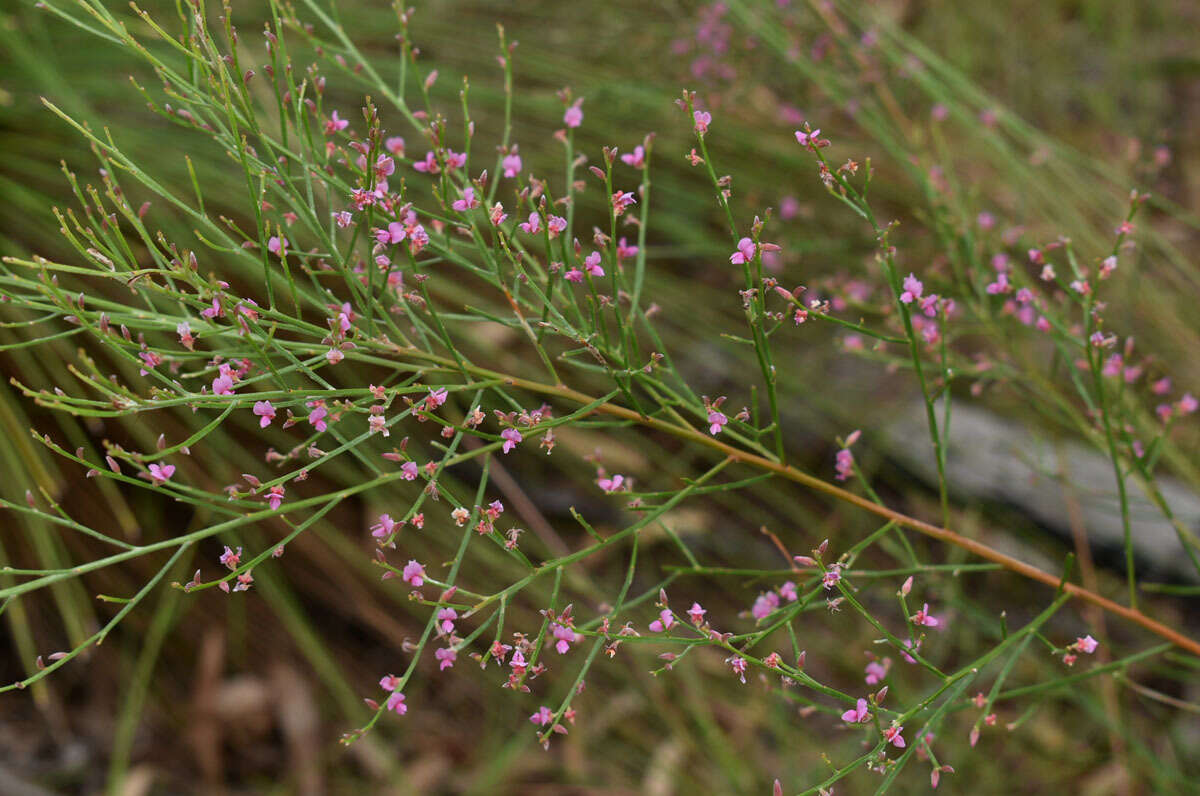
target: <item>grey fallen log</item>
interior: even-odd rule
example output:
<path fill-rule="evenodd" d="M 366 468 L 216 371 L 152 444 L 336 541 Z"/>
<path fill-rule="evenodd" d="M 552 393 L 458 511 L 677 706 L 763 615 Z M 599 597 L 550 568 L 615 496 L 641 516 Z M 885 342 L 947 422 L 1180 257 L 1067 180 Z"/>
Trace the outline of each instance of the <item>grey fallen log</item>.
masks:
<path fill-rule="evenodd" d="M 1053 440 L 982 408 L 957 401 L 953 404 L 947 465 L 950 494 L 959 501 L 983 500 L 1012 505 L 1055 533 L 1069 539 L 1071 535 L 1066 497 L 1060 477 L 1060 456 L 1079 507 L 1089 542 L 1095 551 L 1106 556 L 1123 549 L 1123 528 L 1113 468 L 1108 458 L 1086 443 L 1073 439 Z M 1174 529 L 1132 477 L 1127 482 L 1136 565 L 1150 575 L 1175 582 L 1200 583 Z M 937 470 L 923 403 L 914 403 L 887 426 L 887 454 L 936 489 Z M 1200 497 L 1178 480 L 1164 476 L 1157 481 L 1161 493 L 1178 520 L 1194 533 L 1200 533 Z"/>

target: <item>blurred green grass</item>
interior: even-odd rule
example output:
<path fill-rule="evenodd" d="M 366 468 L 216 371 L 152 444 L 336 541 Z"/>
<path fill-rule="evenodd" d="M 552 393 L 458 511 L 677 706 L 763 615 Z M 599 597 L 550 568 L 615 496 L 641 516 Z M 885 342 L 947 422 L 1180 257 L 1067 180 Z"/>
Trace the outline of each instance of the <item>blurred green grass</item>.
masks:
<path fill-rule="evenodd" d="M 648 130 L 658 132 L 648 295 L 661 298 L 667 342 L 683 361 L 723 363 L 694 374 L 715 393 L 746 379 L 729 344 L 694 338 L 696 325 L 735 332 L 740 307 L 713 264 L 727 257 L 725 234 L 701 178 L 679 156 L 689 148 L 688 126 L 671 103 L 681 86 L 695 87 L 714 109 L 713 156 L 733 177 L 741 220 L 791 194 L 805 208 L 797 222 L 770 228 L 788 250 L 785 274 L 805 282 L 862 266 L 874 244 L 827 200 L 776 111 L 781 100 L 802 109 L 847 154 L 874 156 L 880 204 L 914 230 L 903 243 L 914 264 L 938 249 L 919 229 L 927 210 L 903 159 L 912 150 L 940 155 L 977 205 L 1034 228 L 1046 239 L 1066 232 L 1092 246 L 1106 240 L 1129 186 L 1146 186 L 1163 197 L 1143 262 L 1148 278 L 1126 280 L 1125 325 L 1178 369 L 1180 383 L 1197 384 L 1197 329 L 1191 309 L 1199 275 L 1188 252 L 1197 232 L 1189 207 L 1195 176 L 1196 68 L 1185 31 L 1196 12 L 1185 3 L 1060 2 L 1004 5 L 887 2 L 845 11 L 893 20 L 900 34 L 875 50 L 903 120 L 872 103 L 874 85 L 857 77 L 875 67 L 800 58 L 793 62 L 754 9 L 731 2 L 738 40 L 755 35 L 735 78 L 714 88 L 694 79 L 670 42 L 691 35 L 697 6 L 681 3 L 430 3 L 421 5 L 412 30 L 426 60 L 439 68 L 438 100 L 449 110 L 463 74 L 471 75 L 473 110 L 481 130 L 498 125 L 503 100 L 494 59 L 495 21 L 519 42 L 515 137 L 531 173 L 559 174 L 561 153 L 549 138 L 562 116 L 554 91 L 565 84 L 587 99 L 578 145 L 595 158 L 602 144 L 631 149 Z M 821 743 L 853 748 L 757 687 L 738 690 L 715 655 L 655 678 L 650 654 L 596 673 L 588 690 L 606 696 L 551 756 L 510 728 L 522 721 L 518 704 L 485 678 L 440 691 L 431 677 L 438 713 L 383 729 L 364 751 L 346 753 L 331 740 L 362 717 L 359 699 L 394 661 L 417 620 L 398 591 L 382 587 L 363 553 L 361 531 L 380 507 L 366 503 L 341 510 L 303 539 L 284 567 L 255 574 L 260 590 L 254 601 L 173 600 L 167 591 L 154 611 L 138 612 L 92 660 L 35 688 L 37 712 L 13 718 L 14 726 L 47 726 L 54 741 L 83 736 L 105 758 L 107 732 L 83 725 L 78 714 L 118 730 L 112 780 L 121 780 L 128 764 L 151 767 L 168 790 L 207 770 L 195 751 L 157 740 L 156 732 L 213 724 L 192 714 L 204 639 L 224 638 L 228 672 L 257 678 L 270 660 L 295 660 L 318 694 L 320 768 L 331 792 L 372 786 L 397 792 L 762 792 L 775 775 L 791 785 L 815 779 L 820 759 L 794 751 Z M 101 123 L 168 184 L 187 191 L 184 136 L 147 112 L 123 76 L 139 69 L 127 56 L 27 4 L 9 3 L 0 13 L 0 249 L 68 257 L 47 206 L 72 203 L 58 160 L 87 179 L 96 163 L 82 141 L 37 102 L 44 95 L 72 115 Z M 1125 739 L 1129 771 L 1162 792 L 1186 792 L 1187 761 L 1158 766 L 1189 746 L 1166 732 L 1144 743 L 1129 726 L 1108 727 L 1099 688 L 1063 697 L 1097 722 L 1083 734 L 1066 715 L 1029 723 L 992 755 L 971 757 L 972 787 L 947 779 L 952 792 L 1001 793 L 1018 765 L 1041 787 L 1105 793 L 1101 773 L 1114 776 L 1111 735 Z M 83 488 L 28 440 L 31 424 L 86 447 L 107 436 L 148 448 L 156 435 L 147 428 L 83 427 L 17 400 L 6 383 L 0 393 L 5 471 L 25 473 L 79 511 L 111 513 L 125 533 L 157 533 L 204 520 L 104 486 Z M 722 498 L 677 520 L 705 550 L 770 561 L 770 547 L 753 536 L 758 525 L 802 530 L 804 544 L 861 525 L 861 518 L 802 501 L 777 516 L 749 493 Z M 812 464 L 827 467 L 829 438 L 853 425 L 884 425 L 892 406 L 875 398 L 879 379 L 861 384 L 857 401 L 806 387 L 811 375 L 833 369 L 830 335 L 815 332 L 791 357 L 786 378 L 800 399 L 787 410 L 812 431 Z M 98 621 L 93 592 L 129 593 L 142 573 L 129 570 L 58 588 L 49 604 L 14 605 L 7 613 L 15 660 L 28 672 L 36 655 L 81 639 Z M 298 789 L 285 740 L 227 728 L 220 776 L 242 789 Z M 76 343 L 70 338 L 49 349 L 0 351 L 2 369 L 30 384 L 67 384 Z M 364 3 L 344 5 L 340 19 L 385 72 L 395 65 L 389 12 Z M 6 557 L 51 567 L 87 552 L 84 545 L 65 549 L 42 529 L 27 526 L 3 537 Z M 234 213 L 242 190 L 220 153 L 197 142 L 191 154 L 211 196 L 224 197 Z M 987 644 L 979 630 L 996 612 L 957 590 L 954 646 L 964 652 Z M 230 432 L 188 466 L 194 478 L 256 463 Z M 663 486 L 696 464 L 649 441 L 622 454 L 653 465 Z M 730 615 L 749 603 L 757 585 L 735 582 L 710 586 L 712 607 Z M 536 505 L 550 506 L 571 477 L 521 471 Z M 925 130 L 930 104 L 941 99 L 958 115 L 938 143 Z M 87 791 L 106 779 L 102 768 L 57 773 L 60 789 Z M 897 77 L 919 46 L 945 59 L 945 70 Z M 831 649 L 844 630 L 828 617 L 813 617 L 813 649 Z M 334 106 L 348 116 L 361 103 L 350 81 L 329 80 Z M 845 661 L 814 661 L 823 676 L 854 683 L 860 670 Z M 985 106 L 1010 109 L 994 135 L 971 122 Z M 238 4 L 235 15 L 248 41 L 262 14 L 254 4 Z M 1172 168 L 1153 172 L 1146 154 L 1160 142 L 1172 147 Z M 1014 586 L 986 575 L 973 593 L 996 595 Z M 159 223 L 171 239 L 187 239 L 187 226 L 164 215 Z M 583 194 L 581 217 L 594 216 L 603 198 L 594 188 Z M 4 497 L 17 500 L 32 483 L 5 480 Z M 811 12 L 802 31 L 815 41 L 825 25 Z M 129 680 L 117 668 L 123 661 L 154 677 Z M 615 561 L 591 574 L 610 583 L 622 567 Z M 1027 163 L 1041 147 L 1056 155 L 1042 168 Z M 1046 676 L 1049 665 L 1018 672 L 1022 682 Z M 906 501 L 923 501 L 900 481 L 890 486 Z M 326 475 L 342 483 L 359 476 L 347 466 Z M 670 546 L 649 545 L 649 555 L 672 561 Z M 1144 141 L 1139 158 L 1127 157 L 1132 136 Z M 560 528 L 564 506 L 545 509 Z M 505 356 L 502 339 L 479 343 Z M 1150 727 L 1162 716 L 1141 704 Z M 918 776 L 899 790 L 924 790 Z M 5 342 L 24 332 L 5 328 Z"/>

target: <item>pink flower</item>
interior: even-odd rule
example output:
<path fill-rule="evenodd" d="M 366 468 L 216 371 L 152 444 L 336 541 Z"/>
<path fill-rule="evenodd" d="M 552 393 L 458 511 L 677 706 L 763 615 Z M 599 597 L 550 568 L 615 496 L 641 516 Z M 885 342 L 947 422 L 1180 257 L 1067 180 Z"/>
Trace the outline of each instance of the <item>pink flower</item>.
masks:
<path fill-rule="evenodd" d="M 694 602 L 692 606 L 688 611 L 689 618 L 694 625 L 699 626 L 703 623 L 706 610 L 702 608 L 698 602 Z"/>
<path fill-rule="evenodd" d="M 555 646 L 556 651 L 560 654 L 564 654 L 569 651 L 571 643 L 581 640 L 582 637 L 576 634 L 574 630 L 558 623 L 551 623 L 550 629 L 553 638 L 557 640 Z"/>
<path fill-rule="evenodd" d="M 426 412 L 431 412 L 443 405 L 446 401 L 448 394 L 446 388 L 430 388 L 429 393 L 424 400 L 425 408 Z"/>
<path fill-rule="evenodd" d="M 212 381 L 212 388 L 214 395 L 231 395 L 233 392 L 233 377 L 227 366 L 223 366 L 217 378 Z"/>
<path fill-rule="evenodd" d="M 178 324 L 176 330 L 181 344 L 190 350 L 194 349 L 193 348 L 195 338 L 193 336 L 188 322 L 184 321 Z"/>
<path fill-rule="evenodd" d="M 758 596 L 755 601 L 751 610 L 751 615 L 754 619 L 759 620 L 764 618 L 773 612 L 780 604 L 779 597 L 773 592 L 766 592 Z"/>
<path fill-rule="evenodd" d="M 894 746 L 898 748 L 904 748 L 906 745 L 905 741 L 901 734 L 904 726 L 896 725 L 884 730 L 883 735 L 885 741 L 889 742 Z"/>
<path fill-rule="evenodd" d="M 325 133 L 328 135 L 344 130 L 349 124 L 348 120 L 339 119 L 338 111 L 334 110 L 331 115 L 331 117 L 325 124 Z"/>
<path fill-rule="evenodd" d="M 439 671 L 443 671 L 448 668 L 452 667 L 456 660 L 457 655 L 456 651 L 450 648 L 439 648 L 435 653 L 435 657 L 439 664 Z"/>
<path fill-rule="evenodd" d="M 779 592 L 780 597 L 787 600 L 789 602 L 795 602 L 798 598 L 797 587 L 795 583 L 791 581 L 787 581 L 780 587 Z"/>
<path fill-rule="evenodd" d="M 874 685 L 882 681 L 888 675 L 888 667 L 884 664 L 877 661 L 870 661 L 865 668 L 865 682 L 869 685 Z"/>
<path fill-rule="evenodd" d="M 580 107 L 584 99 L 580 98 L 565 111 L 563 119 L 565 125 L 569 128 L 577 128 L 581 125 L 583 118 L 583 113 Z"/>
<path fill-rule="evenodd" d="M 589 274 L 595 277 L 603 277 L 605 272 L 601 265 L 601 256 L 599 252 L 593 252 L 585 258 L 584 264 Z"/>
<path fill-rule="evenodd" d="M 566 229 L 567 225 L 566 219 L 562 217 L 552 215 L 547 218 L 547 226 L 551 238 L 556 237 Z"/>
<path fill-rule="evenodd" d="M 618 241 L 616 253 L 618 260 L 635 256 L 639 250 L 638 246 L 634 245 L 629 245 L 625 237 L 621 237 Z"/>
<path fill-rule="evenodd" d="M 734 656 L 726 660 L 733 672 L 738 675 L 741 682 L 745 685 L 745 673 L 747 666 L 745 659 L 739 656 Z"/>
<path fill-rule="evenodd" d="M 514 178 L 522 169 L 522 158 L 514 152 L 505 156 L 502 161 L 503 175 L 506 178 Z"/>
<path fill-rule="evenodd" d="M 917 279 L 914 274 L 910 273 L 903 282 L 904 291 L 899 298 L 902 303 L 909 304 L 921 298 L 923 290 L 923 285 L 921 281 Z"/>
<path fill-rule="evenodd" d="M 518 676 L 524 674 L 527 667 L 527 663 L 520 649 L 518 649 L 513 652 L 513 654 L 508 664 L 513 671 L 513 674 Z"/>
<path fill-rule="evenodd" d="M 815 147 L 819 140 L 820 129 L 806 132 L 798 130 L 794 132 L 795 137 L 797 141 L 801 146 L 810 147 Z"/>
<path fill-rule="evenodd" d="M 290 245 L 289 241 L 285 238 L 273 236 L 269 238 L 267 247 L 269 252 L 278 256 L 283 257 L 286 253 Z"/>
<path fill-rule="evenodd" d="M 384 244 L 396 244 L 401 242 L 407 237 L 407 231 L 403 224 L 396 222 L 389 222 L 387 229 L 376 229 L 374 232 L 375 237 L 378 242 Z"/>
<path fill-rule="evenodd" d="M 626 164 L 635 168 L 642 168 L 645 163 L 645 151 L 643 146 L 639 145 L 634 148 L 632 153 L 621 155 L 621 160 Z"/>
<path fill-rule="evenodd" d="M 268 491 L 266 498 L 271 509 L 278 510 L 283 500 L 285 492 L 285 488 L 279 484 L 271 487 Z"/>
<path fill-rule="evenodd" d="M 521 230 L 528 234 L 535 234 L 539 232 L 540 228 L 540 217 L 537 212 L 531 212 L 528 217 L 528 222 L 523 222 L 518 225 Z"/>
<path fill-rule="evenodd" d="M 457 200 L 452 203 L 452 207 L 455 211 L 462 212 L 466 212 L 479 206 L 479 201 L 475 196 L 474 188 L 468 187 L 462 191 L 462 199 Z"/>
<path fill-rule="evenodd" d="M 606 477 L 599 477 L 596 484 L 604 491 L 610 494 L 619 491 L 625 479 L 622 474 L 617 474 L 610 478 Z"/>
<path fill-rule="evenodd" d="M 693 111 L 694 127 L 696 132 L 702 135 L 706 133 L 713 117 L 708 112 L 700 111 Z"/>
<path fill-rule="evenodd" d="M 173 474 L 176 468 L 172 465 L 161 465 L 153 463 L 148 466 L 149 473 L 141 476 L 150 479 L 155 487 L 164 484 Z"/>
<path fill-rule="evenodd" d="M 253 407 L 253 413 L 260 418 L 260 427 L 265 428 L 269 426 L 274 419 L 276 414 L 274 407 L 269 401 L 256 401 Z"/>
<path fill-rule="evenodd" d="M 837 452 L 835 459 L 836 478 L 840 481 L 845 481 L 854 473 L 854 458 L 852 453 L 848 448 L 843 448 Z"/>
<path fill-rule="evenodd" d="M 721 432 L 723 428 L 728 422 L 728 418 L 722 413 L 715 409 L 710 409 L 707 416 L 707 420 L 709 427 L 710 434 L 714 436 Z"/>
<path fill-rule="evenodd" d="M 1200 403 L 1191 393 L 1185 393 L 1180 399 L 1178 403 L 1178 411 L 1183 415 L 1194 413 L 1200 405 Z"/>
<path fill-rule="evenodd" d="M 452 608 L 440 608 L 437 614 L 437 621 L 442 632 L 449 633 L 454 630 L 454 622 L 458 617 L 456 610 Z"/>
<path fill-rule="evenodd" d="M 543 705 L 539 710 L 530 716 L 529 720 L 533 723 L 540 726 L 545 726 L 549 724 L 553 721 L 554 714 L 548 707 Z"/>
<path fill-rule="evenodd" d="M 419 172 L 433 174 L 440 172 L 440 167 L 432 151 L 427 151 L 424 159 L 413 163 L 413 168 Z"/>
<path fill-rule="evenodd" d="M 869 709 L 867 699 L 859 698 L 856 703 L 856 707 L 846 711 L 841 716 L 844 721 L 850 723 L 866 723 L 869 719 Z"/>
<path fill-rule="evenodd" d="M 1076 649 L 1087 654 L 1093 654 L 1099 645 L 1097 641 L 1089 635 L 1084 636 L 1086 637 L 1078 638 L 1074 645 Z"/>
<path fill-rule="evenodd" d="M 841 579 L 841 567 L 837 564 L 833 564 L 823 575 L 822 582 L 825 589 L 833 589 Z"/>
<path fill-rule="evenodd" d="M 400 715 L 404 715 L 408 709 L 405 703 L 405 695 L 400 692 L 393 692 L 388 698 L 385 704 L 385 708 L 395 712 Z"/>
<path fill-rule="evenodd" d="M 507 454 L 521 442 L 523 438 L 519 431 L 514 428 L 506 428 L 500 434 L 504 441 L 502 448 L 503 453 Z"/>
<path fill-rule="evenodd" d="M 408 461 L 401 465 L 401 477 L 407 481 L 414 481 L 418 476 L 418 467 L 416 463 L 412 461 Z"/>
<path fill-rule="evenodd" d="M 238 547 L 235 553 L 229 546 L 225 546 L 223 554 L 219 558 L 219 562 L 230 570 L 235 570 L 239 564 L 242 552 L 242 548 Z"/>
<path fill-rule="evenodd" d="M 618 218 L 622 215 L 626 208 L 638 202 L 633 192 L 627 192 L 617 191 L 612 196 L 612 203 L 615 214 Z"/>
<path fill-rule="evenodd" d="M 397 157 L 403 157 L 405 153 L 405 138 L 396 136 L 394 137 L 389 137 L 385 140 L 384 147 L 388 152 Z"/>
<path fill-rule="evenodd" d="M 415 587 L 419 587 L 423 585 L 426 575 L 424 566 L 415 560 L 410 560 L 405 566 L 402 573 L 402 580 L 407 583 Z"/>
<path fill-rule="evenodd" d="M 729 257 L 731 264 L 743 264 L 752 262 L 757 252 L 757 247 L 753 240 L 747 237 L 743 237 L 737 244 L 737 250 Z"/>
<path fill-rule="evenodd" d="M 575 283 L 581 283 L 583 280 L 583 272 L 577 268 L 572 268 L 563 275 L 565 280 Z"/>
<path fill-rule="evenodd" d="M 911 617 L 912 620 L 915 624 L 930 627 L 935 627 L 939 625 L 939 620 L 928 613 L 928 604 L 924 603 L 922 608 Z"/>
<path fill-rule="evenodd" d="M 373 536 L 382 542 L 391 536 L 397 525 L 396 521 L 391 518 L 387 513 L 380 515 L 378 522 L 370 527 Z M 408 571 L 406 567 L 404 579 L 408 581 Z M 417 586 L 421 585 L 419 582 L 412 585 Z M 416 562 L 409 562 L 411 564 Z"/>
<path fill-rule="evenodd" d="M 323 432 L 327 430 L 327 424 L 325 419 L 328 415 L 328 410 L 322 405 L 318 404 L 312 407 L 307 420 L 318 432 Z"/>
<path fill-rule="evenodd" d="M 675 624 L 675 620 L 670 609 L 665 608 L 660 611 L 659 618 L 651 622 L 648 626 L 651 631 L 656 632 L 664 632 Z"/>

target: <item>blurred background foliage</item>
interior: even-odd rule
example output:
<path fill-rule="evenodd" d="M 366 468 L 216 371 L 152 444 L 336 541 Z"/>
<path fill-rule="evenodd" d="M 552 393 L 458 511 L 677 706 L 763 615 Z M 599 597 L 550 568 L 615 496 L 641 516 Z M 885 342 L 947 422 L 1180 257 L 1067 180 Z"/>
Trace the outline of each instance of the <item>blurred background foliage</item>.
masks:
<path fill-rule="evenodd" d="M 434 103 L 453 118 L 464 75 L 481 141 L 497 140 L 503 117 L 502 72 L 496 67 L 496 22 L 517 42 L 514 134 L 529 173 L 562 179 L 560 87 L 587 98 L 576 146 L 596 162 L 604 144 L 628 150 L 656 132 L 647 296 L 658 303 L 666 345 L 702 391 L 743 396 L 753 373 L 729 335 L 740 333 L 741 304 L 726 267 L 729 242 L 702 174 L 687 164 L 691 126 L 672 102 L 682 87 L 695 89 L 715 118 L 709 145 L 720 174 L 731 174 L 739 224 L 789 204 L 792 218 L 771 220 L 764 238 L 783 244 L 780 280 L 820 291 L 867 273 L 875 247 L 867 229 L 828 198 L 791 133 L 805 119 L 835 142 L 834 159 L 872 160 L 878 215 L 899 220 L 900 265 L 926 274 L 948 266 L 934 227 L 943 215 L 963 229 L 981 211 L 1041 242 L 1069 235 L 1088 257 L 1108 248 L 1133 186 L 1155 196 L 1139 227 L 1137 268 L 1121 269 L 1109 317 L 1188 389 L 1200 386 L 1196 194 L 1200 129 L 1200 7 L 1183 0 L 809 3 L 419 2 L 411 31 L 424 63 L 440 70 Z M 648 793 L 766 793 L 775 776 L 796 790 L 857 753 L 860 739 L 756 682 L 740 687 L 713 654 L 657 675 L 654 653 L 625 647 L 616 663 L 594 668 L 575 729 L 546 753 L 523 718 L 538 705 L 499 689 L 495 670 L 479 675 L 463 660 L 448 680 L 423 669 L 424 702 L 346 750 L 335 739 L 362 720 L 379 675 L 397 668 L 424 615 L 370 565 L 367 526 L 386 505 L 374 496 L 340 507 L 298 541 L 279 565 L 261 568 L 250 596 L 164 590 L 87 657 L 22 695 L 5 694 L 0 729 L 0 792 L 113 792 Z M 0 251 L 72 258 L 49 208 L 76 205 L 61 165 L 96 183 L 96 160 L 83 139 L 41 105 L 40 96 L 114 138 L 165 184 L 186 194 L 190 156 L 213 212 L 245 218 L 244 183 L 211 143 L 150 113 L 126 77 L 154 86 L 153 75 L 126 53 L 29 2 L 0 3 Z M 1137 670 L 1145 693 L 1098 680 L 1001 711 L 1000 726 L 970 753 L 964 716 L 942 757 L 960 770 L 941 786 L 953 792 L 1196 793 L 1200 739 L 1195 718 L 1162 702 L 1200 699 L 1189 660 L 1168 654 Z M 929 513 L 937 495 L 903 469 L 884 443 L 908 378 L 845 356 L 841 335 L 807 327 L 780 353 L 791 448 L 802 466 L 829 475 L 835 437 L 858 427 L 881 441 L 863 458 L 885 500 Z M 166 416 L 163 428 L 88 422 L 42 412 L 5 382 L 0 389 L 0 491 L 11 500 L 42 487 L 74 515 L 100 518 L 131 538 L 155 538 L 206 522 L 205 518 L 63 467 L 30 438 L 30 427 L 95 451 L 104 439 L 147 450 L 161 430 L 183 436 L 189 419 Z M 621 441 L 576 432 L 549 463 L 529 452 L 494 475 L 505 500 L 547 549 L 574 544 L 573 505 L 600 528 L 620 524 L 620 513 L 585 489 L 593 452 L 608 466 L 669 489 L 703 462 L 657 438 Z M 667 523 L 710 559 L 767 567 L 777 554 L 758 528 L 767 525 L 798 551 L 841 534 L 866 535 L 862 516 L 803 494 L 786 508 L 749 490 L 677 510 Z M 79 643 L 113 613 L 95 594 L 130 594 L 147 573 L 131 567 L 57 585 L 40 599 L 8 605 L 0 681 L 32 672 L 36 656 Z M 938 665 L 986 648 L 1006 607 L 1013 627 L 1033 606 L 1024 583 L 996 572 L 932 584 L 950 622 Z M 963 500 L 954 510 L 959 526 L 1031 560 L 1059 560 L 1072 543 L 1047 534 L 1016 507 Z M 27 330 L 0 327 L 0 369 L 38 387 L 72 384 L 78 337 L 26 349 Z M 870 649 L 871 635 L 821 610 L 813 615 L 807 646 L 814 674 L 853 690 L 866 660 L 816 651 Z M 88 557 L 88 545 L 7 515 L 0 529 L 0 563 L 50 567 Z M 396 74 L 395 14 L 380 2 L 341 3 L 339 20 L 381 74 Z M 213 482 L 253 468 L 262 451 L 242 449 L 232 427 L 221 444 L 193 452 L 188 476 Z M 687 584 L 714 615 L 734 616 L 768 585 L 731 578 Z M 572 589 L 586 606 L 612 595 L 623 563 L 598 561 Z M 328 70 L 327 106 L 357 120 L 363 92 L 351 76 Z M 247 50 L 262 54 L 263 2 L 235 2 L 232 13 Z M 1197 490 L 1196 432 L 1184 430 L 1171 469 Z M 1010 680 L 1028 684 L 1060 674 L 1058 661 L 1034 653 Z M 998 384 L 983 397 L 996 411 L 1028 417 L 1019 392 Z M 518 373 L 501 330 L 480 330 L 479 348 Z M 1182 599 L 1160 596 L 1152 612 L 1197 631 Z M 679 563 L 666 535 L 646 535 L 647 565 Z M 591 185 L 580 197 L 581 238 L 602 207 L 603 193 Z M 185 220 L 163 212 L 154 221 L 171 240 L 193 240 Z M 1126 627 L 1108 626 L 1106 642 L 1128 653 L 1142 640 Z M 172 577 L 180 581 L 216 560 L 216 540 Z M 262 549 L 279 529 L 261 528 L 225 541 Z M 447 547 L 410 539 L 411 556 L 441 561 Z M 914 768 L 899 781 L 898 792 L 924 792 L 928 773 Z M 962 564 L 962 556 L 916 541 L 925 560 Z M 415 152 L 420 138 L 385 107 L 384 116 Z M 321 477 L 350 484 L 361 474 L 342 464 Z M 1099 571 L 1101 591 L 1120 593 L 1119 573 Z M 174 3 L 141 3 L 159 19 L 173 19 Z M 1085 632 L 1080 620 L 1062 617 L 1059 633 Z M 863 598 L 890 604 L 890 582 Z M 876 787 L 865 775 L 847 782 L 853 793 Z M 1038 433 L 1071 435 L 1044 417 Z M 949 118 L 930 121 L 939 103 Z"/>

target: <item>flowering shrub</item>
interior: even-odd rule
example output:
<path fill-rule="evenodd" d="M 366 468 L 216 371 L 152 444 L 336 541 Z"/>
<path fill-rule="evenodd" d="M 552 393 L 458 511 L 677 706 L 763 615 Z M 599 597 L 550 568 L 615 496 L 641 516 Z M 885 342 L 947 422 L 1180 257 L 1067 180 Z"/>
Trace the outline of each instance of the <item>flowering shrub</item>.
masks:
<path fill-rule="evenodd" d="M 402 60 L 398 83 L 379 73 L 317 2 L 303 3 L 314 24 L 279 6 L 264 31 L 267 65 L 252 67 L 229 19 L 185 3 L 178 34 L 144 12 L 148 44 L 101 5 L 81 3 L 82 20 L 141 55 L 162 83 L 142 96 L 187 139 L 215 143 L 246 185 L 236 212 L 194 176 L 192 195 L 171 192 L 108 135 L 46 103 L 92 145 L 101 167 L 99 188 L 70 179 L 83 211 L 58 214 L 75 260 L 6 258 L 0 286 L 10 322 L 53 329 L 36 340 L 87 339 L 73 386 L 14 382 L 38 406 L 94 421 L 124 421 L 123 441 L 104 439 L 102 457 L 39 430 L 36 440 L 92 478 L 188 507 L 191 525 L 133 539 L 109 532 L 103 519 L 70 517 L 47 491 L 3 507 L 107 546 L 104 554 L 59 569 L 11 571 L 18 581 L 0 588 L 3 604 L 99 570 L 152 559 L 156 570 L 100 630 L 3 691 L 30 686 L 89 650 L 160 587 L 178 588 L 188 600 L 214 588 L 246 600 L 308 530 L 351 502 L 371 512 L 356 534 L 380 577 L 422 612 L 423 629 L 365 702 L 371 713 L 343 736 L 349 745 L 386 720 L 412 721 L 433 678 L 481 678 L 512 693 L 511 727 L 531 731 L 547 749 L 600 708 L 586 687 L 592 672 L 621 657 L 665 675 L 714 659 L 704 676 L 767 683 L 775 700 L 802 706 L 803 721 L 860 738 L 863 747 L 807 786 L 824 793 L 864 767 L 881 775 L 880 791 L 919 761 L 936 788 L 942 775 L 971 766 L 969 754 L 950 763 L 940 739 L 956 732 L 975 746 L 1011 702 L 1035 706 L 1050 691 L 1177 649 L 1200 656 L 1200 642 L 1140 608 L 1129 490 L 1139 489 L 1173 526 L 1184 554 L 1200 574 L 1200 545 L 1160 492 L 1160 462 L 1181 457 L 1172 436 L 1198 406 L 1109 319 L 1109 281 L 1126 263 L 1144 195 L 1134 192 L 1104 251 L 1079 250 L 1066 236 L 1045 242 L 990 234 L 994 218 L 934 220 L 949 267 L 904 265 L 902 233 L 872 205 L 872 161 L 840 149 L 835 132 L 800 121 L 788 137 L 829 207 L 858 219 L 877 247 L 869 270 L 844 283 L 810 290 L 781 265 L 775 212 L 742 204 L 708 144 L 721 135 L 722 113 L 688 90 L 676 102 L 694 141 L 681 156 L 704 177 L 728 230 L 726 299 L 741 309 L 746 327 L 728 338 L 754 370 L 754 379 L 722 388 L 664 342 L 647 277 L 656 137 L 650 132 L 585 153 L 575 139 L 588 122 L 584 99 L 564 88 L 553 142 L 513 141 L 511 121 L 477 131 L 465 80 L 453 112 L 435 99 L 438 70 L 425 68 L 408 33 L 411 11 L 398 13 Z M 1119 601 L 1075 580 L 1070 560 L 1054 572 L 1003 551 L 963 528 L 952 498 L 952 406 L 1002 380 L 1108 457 L 1124 536 L 1125 592 Z M 861 469 L 855 453 L 872 445 L 869 433 L 820 429 L 838 450 L 819 473 L 797 467 L 780 370 L 817 324 L 836 330 L 845 353 L 912 376 L 938 475 L 934 520 L 894 508 Z M 684 505 L 745 508 L 752 500 L 777 513 L 762 534 L 778 552 L 773 565 L 694 540 L 678 526 Z M 1018 626 L 996 605 L 980 648 L 954 640 L 956 617 L 945 595 L 997 569 L 1048 588 L 1030 593 Z M 591 493 L 573 528 L 549 524 L 525 492 L 547 456 L 564 480 Z M 1100 627 L 1055 619 L 1069 602 L 1096 608 L 1158 639 L 1084 669 L 1108 642 Z M 778 520 L 801 488 L 855 508 L 855 526 L 817 531 Z M 834 627 L 861 626 L 879 649 L 811 646 L 807 626 L 824 612 Z M 1009 679 L 1039 646 L 1055 657 L 1060 675 L 1006 691 Z M 612 452 L 629 436 L 653 438 L 664 460 L 629 464 Z M 520 153 L 561 145 L 563 174 L 533 174 Z M 366 89 L 361 108 L 331 107 L 326 76 Z M 714 597 L 705 585 L 732 576 L 752 582 L 740 607 Z M 170 239 L 154 226 L 159 213 L 187 218 L 195 239 Z M 218 473 L 193 466 L 192 451 L 218 445 L 228 465 Z M 511 110 L 514 49 L 501 31 L 499 60 Z M 617 557 L 623 577 L 593 577 L 588 567 Z M 827 660 L 854 658 L 855 678 L 829 675 Z M 604 212 L 584 217 L 579 197 L 600 192 Z M 672 557 L 642 552 L 649 535 L 668 540 Z M 197 560 L 187 582 L 169 580 Z"/>

